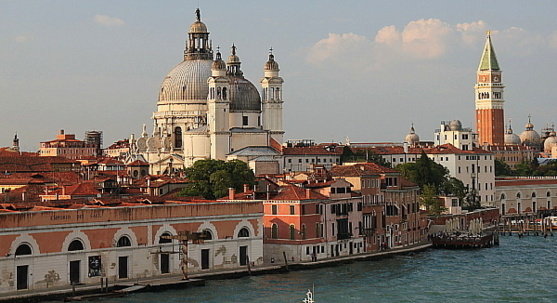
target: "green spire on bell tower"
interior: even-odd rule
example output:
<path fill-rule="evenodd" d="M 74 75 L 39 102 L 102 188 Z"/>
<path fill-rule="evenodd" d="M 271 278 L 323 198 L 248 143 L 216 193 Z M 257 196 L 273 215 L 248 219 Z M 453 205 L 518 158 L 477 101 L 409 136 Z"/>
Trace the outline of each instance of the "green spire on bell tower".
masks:
<path fill-rule="evenodd" d="M 490 31 L 487 31 L 487 37 L 484 49 L 480 63 L 479 68 L 480 71 L 487 71 L 489 70 L 494 71 L 498 71 L 500 70 L 494 50 L 491 42 Z"/>

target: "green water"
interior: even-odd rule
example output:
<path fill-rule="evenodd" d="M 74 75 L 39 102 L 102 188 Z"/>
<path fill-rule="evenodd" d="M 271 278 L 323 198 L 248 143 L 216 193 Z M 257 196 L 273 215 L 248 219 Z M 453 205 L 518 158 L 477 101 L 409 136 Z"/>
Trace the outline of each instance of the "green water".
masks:
<path fill-rule="evenodd" d="M 412 255 L 394 257 L 377 261 L 364 261 L 334 267 L 229 280 L 208 281 L 206 287 L 198 287 L 154 293 L 140 293 L 117 299 L 103 300 L 103 302 L 296 302 L 302 302 L 308 288 L 315 287 L 314 299 L 317 303 L 330 302 L 557 302 L 557 236 L 545 238 L 532 236 L 523 238 L 505 236 L 500 238 L 502 244 L 498 247 L 476 250 L 430 250 Z"/>

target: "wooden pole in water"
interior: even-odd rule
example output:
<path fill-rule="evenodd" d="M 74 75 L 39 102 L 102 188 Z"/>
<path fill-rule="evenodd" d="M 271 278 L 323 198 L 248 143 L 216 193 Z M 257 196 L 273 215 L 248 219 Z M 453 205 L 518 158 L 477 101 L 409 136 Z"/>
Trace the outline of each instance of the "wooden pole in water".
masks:
<path fill-rule="evenodd" d="M 283 255 L 285 262 L 287 272 L 288 270 L 289 272 L 289 269 L 287 257 L 285 251 L 283 251 Z"/>

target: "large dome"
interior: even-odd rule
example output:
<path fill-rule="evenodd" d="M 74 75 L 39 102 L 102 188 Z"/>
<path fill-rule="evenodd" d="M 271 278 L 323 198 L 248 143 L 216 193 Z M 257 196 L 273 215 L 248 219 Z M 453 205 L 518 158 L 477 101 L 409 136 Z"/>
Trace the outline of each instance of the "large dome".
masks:
<path fill-rule="evenodd" d="M 519 136 L 513 133 L 506 133 L 504 137 L 504 144 L 507 145 L 519 145 L 521 144 L 521 140 Z"/>
<path fill-rule="evenodd" d="M 521 133 L 520 135 L 521 143 L 525 145 L 534 147 L 535 146 L 540 146 L 541 142 L 541 138 L 537 131 L 534 130 L 534 126 L 530 121 L 530 117 L 528 122 L 525 126 L 526 130 Z"/>
<path fill-rule="evenodd" d="M 230 101 L 231 99 L 230 110 L 233 111 L 261 111 L 261 99 L 259 93 L 257 89 L 250 81 L 246 79 L 242 76 L 229 76 L 231 80 L 230 83 Z"/>
<path fill-rule="evenodd" d="M 184 60 L 170 71 L 163 81 L 159 93 L 159 101 L 205 101 L 207 98 L 209 90 L 207 80 L 211 75 L 212 60 Z"/>

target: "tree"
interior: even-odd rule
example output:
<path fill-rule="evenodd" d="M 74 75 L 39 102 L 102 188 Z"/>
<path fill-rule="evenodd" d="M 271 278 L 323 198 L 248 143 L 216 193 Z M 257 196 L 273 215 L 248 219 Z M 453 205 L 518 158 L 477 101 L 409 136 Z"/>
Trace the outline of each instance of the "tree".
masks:
<path fill-rule="evenodd" d="M 441 202 L 437 194 L 437 191 L 434 185 L 425 185 L 422 190 L 422 194 L 420 195 L 420 199 L 421 205 L 425 207 L 429 214 L 435 215 L 439 215 L 447 210 Z"/>
<path fill-rule="evenodd" d="M 233 188 L 238 192 L 242 192 L 244 184 L 255 185 L 255 177 L 252 170 L 243 162 L 238 160 L 234 160 L 227 162 L 220 160 L 214 160 L 210 159 L 196 161 L 193 166 L 185 169 L 185 175 L 191 181 L 188 185 L 180 194 L 180 196 L 202 196 L 207 199 L 214 199 L 226 196 L 229 188 Z"/>
<path fill-rule="evenodd" d="M 436 163 L 427 156 L 423 150 L 421 156 L 415 163 L 407 163 L 396 166 L 395 169 L 401 172 L 402 176 L 419 185 L 423 192 L 425 185 L 432 185 L 435 189 L 437 194 L 443 192 L 443 185 L 448 178 L 449 174 L 448 169 L 441 165 Z"/>
<path fill-rule="evenodd" d="M 495 159 L 495 176 L 509 176 L 513 175 L 513 171 L 512 170 L 508 164 L 499 159 Z"/>
<path fill-rule="evenodd" d="M 341 162 L 360 162 L 375 163 L 382 166 L 391 168 L 391 163 L 387 161 L 381 156 L 376 153 L 373 149 L 367 148 L 358 148 L 354 152 L 349 146 L 345 146 L 343 150 L 343 154 L 341 156 Z"/>
<path fill-rule="evenodd" d="M 462 181 L 454 177 L 450 177 L 445 180 L 445 181 L 442 186 L 443 188 L 443 193 L 447 196 L 449 196 L 458 197 L 462 202 L 466 196 L 467 190 Z"/>

